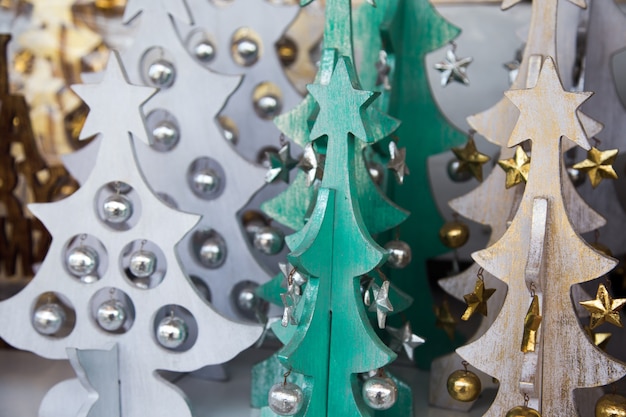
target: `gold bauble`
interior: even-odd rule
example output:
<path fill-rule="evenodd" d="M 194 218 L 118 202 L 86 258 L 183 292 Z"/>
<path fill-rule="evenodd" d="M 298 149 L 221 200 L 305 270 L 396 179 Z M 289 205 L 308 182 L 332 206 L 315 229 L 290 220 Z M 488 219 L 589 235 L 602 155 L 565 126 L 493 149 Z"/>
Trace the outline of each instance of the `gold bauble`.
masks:
<path fill-rule="evenodd" d="M 454 221 L 445 223 L 439 231 L 439 235 L 440 239 L 444 245 L 452 249 L 458 248 L 464 245 L 468 241 L 469 237 L 469 229 L 467 225 L 461 222 L 457 221 Z"/>
<path fill-rule="evenodd" d="M 541 417 L 541 414 L 537 411 L 529 407 L 525 406 L 519 406 L 512 408 L 506 415 L 506 417 Z"/>
<path fill-rule="evenodd" d="M 626 417 L 626 399 L 624 396 L 616 394 L 606 394 L 599 399 L 596 404 L 595 409 L 595 417 Z"/>
<path fill-rule="evenodd" d="M 450 396 L 457 401 L 466 402 L 471 402 L 477 399 L 482 390 L 480 379 L 472 372 L 465 370 L 457 370 L 448 376 L 447 385 L 447 389 Z"/>

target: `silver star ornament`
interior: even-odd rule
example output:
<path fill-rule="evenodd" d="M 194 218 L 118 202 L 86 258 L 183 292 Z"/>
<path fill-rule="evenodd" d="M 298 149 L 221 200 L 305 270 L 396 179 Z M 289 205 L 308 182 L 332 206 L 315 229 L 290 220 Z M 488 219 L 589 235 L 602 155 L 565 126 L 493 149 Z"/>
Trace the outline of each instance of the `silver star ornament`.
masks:
<path fill-rule="evenodd" d="M 316 180 L 321 180 L 323 175 L 322 161 L 322 157 L 317 154 L 313 148 L 312 144 L 310 143 L 305 146 L 302 158 L 299 164 L 300 168 L 305 172 L 307 180 L 307 186 L 311 186 Z"/>
<path fill-rule="evenodd" d="M 391 69 L 388 63 L 387 54 L 386 50 L 379 50 L 379 58 L 375 65 L 377 72 L 376 86 L 382 85 L 385 90 L 391 90 L 391 86 L 389 80 L 389 76 Z"/>
<path fill-rule="evenodd" d="M 454 81 L 467 85 L 469 85 L 469 79 L 466 73 L 468 65 L 473 61 L 473 57 L 457 58 L 455 51 L 455 47 L 454 46 L 446 52 L 445 60 L 435 64 L 435 69 L 441 72 L 441 86 L 444 87 Z"/>
<path fill-rule="evenodd" d="M 372 303 L 370 307 L 370 311 L 376 311 L 377 315 L 377 319 L 378 325 L 380 329 L 384 329 L 386 326 L 386 318 L 388 313 L 393 311 L 393 307 L 390 302 L 389 297 L 389 291 L 390 281 L 384 281 L 381 287 L 376 286 L 378 285 L 372 284 L 372 290 L 374 297 L 374 303 Z"/>
<path fill-rule="evenodd" d="M 406 148 L 398 148 L 394 141 L 390 141 L 389 146 L 390 159 L 387 165 L 388 168 L 394 171 L 398 183 L 402 184 L 404 180 L 405 175 L 409 175 L 410 173 L 408 166 L 406 164 Z"/>
<path fill-rule="evenodd" d="M 407 321 L 402 328 L 397 328 L 387 327 L 386 329 L 393 338 L 392 342 L 390 344 L 390 348 L 396 352 L 403 348 L 410 360 L 413 360 L 414 354 L 414 349 L 424 343 L 424 339 L 414 334 L 413 333 L 409 322 Z"/>
<path fill-rule="evenodd" d="M 270 167 L 266 174 L 265 179 L 266 183 L 274 183 L 277 179 L 289 184 L 289 171 L 297 165 L 298 161 L 292 158 L 290 152 L 290 143 L 285 143 L 277 153 L 273 152 L 266 152 Z"/>

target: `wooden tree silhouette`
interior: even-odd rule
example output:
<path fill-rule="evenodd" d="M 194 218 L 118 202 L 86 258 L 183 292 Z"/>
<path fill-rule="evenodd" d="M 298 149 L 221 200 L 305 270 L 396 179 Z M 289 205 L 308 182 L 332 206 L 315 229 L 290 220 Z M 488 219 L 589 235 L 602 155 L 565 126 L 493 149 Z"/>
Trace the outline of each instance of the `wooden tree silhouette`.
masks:
<path fill-rule="evenodd" d="M 114 390 L 99 391 L 98 403 L 94 404 L 93 395 L 86 399 L 88 413 L 91 407 L 111 412 L 97 415 L 133 417 L 177 415 L 190 417 L 192 413 L 182 394 L 154 371 L 161 369 L 184 372 L 227 361 L 252 344 L 260 336 L 261 328 L 232 322 L 217 314 L 201 297 L 180 269 L 174 248 L 176 243 L 198 220 L 197 216 L 172 210 L 152 194 L 135 162 L 133 140 L 145 135 L 139 106 L 156 90 L 128 84 L 117 57 L 113 53 L 101 83 L 75 86 L 75 90 L 92 109 L 82 132 L 84 138 L 100 132 L 98 157 L 87 181 L 75 194 L 59 202 L 29 206 L 35 214 L 42 219 L 54 237 L 50 250 L 37 275 L 23 291 L 0 304 L 1 315 L 0 336 L 12 345 L 50 359 L 65 359 L 69 348 L 82 383 L 92 391 L 113 384 Z M 82 367 L 93 349 L 108 361 L 106 366 L 93 365 Z M 112 315 L 101 309 L 112 305 L 117 311 Z M 76 398 L 76 392 L 65 393 L 73 397 L 58 400 L 71 402 Z M 106 352 L 112 347 L 117 350 L 117 359 Z M 105 378 L 111 372 L 117 375 L 112 381 Z"/>
<path fill-rule="evenodd" d="M 573 308 L 570 293 L 572 285 L 603 275 L 615 265 L 614 261 L 593 250 L 574 231 L 564 204 L 561 180 L 562 161 L 561 138 L 565 137 L 587 150 L 590 146 L 576 111 L 591 93 L 568 93 L 563 90 L 552 57 L 544 59 L 536 86 L 530 89 L 509 91 L 505 94 L 521 112 L 508 143 L 511 147 L 529 139 L 533 142 L 531 167 L 525 192 L 516 215 L 503 237 L 489 248 L 472 254 L 476 262 L 508 285 L 508 293 L 502 310 L 489 330 L 478 340 L 456 351 L 473 365 L 499 380 L 500 386 L 495 401 L 484 416 L 501 416 L 514 407 L 522 405 L 526 396 L 528 405 L 544 415 L 577 415 L 573 392 L 575 388 L 597 386 L 615 381 L 626 373 L 626 366 L 609 358 L 593 346 L 582 329 Z M 528 320 L 530 300 L 536 296 L 539 304 L 540 327 L 535 319 Z"/>

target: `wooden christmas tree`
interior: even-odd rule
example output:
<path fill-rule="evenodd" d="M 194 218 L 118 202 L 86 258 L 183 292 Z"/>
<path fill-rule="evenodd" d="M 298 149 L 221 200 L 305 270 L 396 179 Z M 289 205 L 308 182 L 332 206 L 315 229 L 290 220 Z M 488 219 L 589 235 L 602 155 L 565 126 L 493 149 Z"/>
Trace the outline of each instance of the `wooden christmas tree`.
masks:
<path fill-rule="evenodd" d="M 139 107 L 156 89 L 129 85 L 115 54 L 110 60 L 101 83 L 75 86 L 75 91 L 87 102 L 91 110 L 82 133 L 84 138 L 100 132 L 98 156 L 88 180 L 74 195 L 56 203 L 30 205 L 31 209 L 44 223 L 54 237 L 49 253 L 33 281 L 17 295 L 1 303 L 0 336 L 12 345 L 50 359 L 64 359 L 68 348 L 83 383 L 94 382 L 91 391 L 102 387 L 100 402 L 94 404 L 93 395 L 85 399 L 87 413 L 91 407 L 111 412 L 97 415 L 132 417 L 177 415 L 190 417 L 192 413 L 182 395 L 154 371 L 160 369 L 184 372 L 227 361 L 254 342 L 262 332 L 260 328 L 231 322 L 217 314 L 201 297 L 180 269 L 174 249 L 175 243 L 199 220 L 196 216 L 176 211 L 168 207 L 152 194 L 135 162 L 133 140 L 145 135 Z M 72 398 L 57 398 L 57 403 L 75 399 L 76 391 L 59 390 Z M 103 362 L 86 360 L 90 356 L 99 354 Z"/>
<path fill-rule="evenodd" d="M 532 161 L 526 189 L 515 218 L 501 239 L 490 247 L 473 255 L 476 262 L 508 285 L 508 292 L 503 308 L 493 324 L 481 338 L 467 346 L 457 349 L 458 353 L 476 367 L 498 379 L 500 386 L 495 400 L 485 416 L 501 416 L 515 407 L 529 407 L 545 415 L 577 415 L 573 391 L 578 388 L 602 385 L 617 380 L 626 373 L 626 366 L 607 357 L 589 341 L 579 323 L 572 305 L 570 290 L 572 285 L 601 276 L 612 268 L 615 262 L 590 248 L 574 231 L 564 204 L 561 176 L 562 164 L 561 138 L 565 137 L 585 149 L 589 149 L 587 138 L 577 114 L 578 107 L 589 97 L 590 93 L 568 93 L 563 90 L 552 57 L 544 59 L 536 85 L 531 89 L 507 91 L 506 95 L 521 113 L 510 138 L 508 146 L 515 146 L 528 139 L 532 141 Z"/>

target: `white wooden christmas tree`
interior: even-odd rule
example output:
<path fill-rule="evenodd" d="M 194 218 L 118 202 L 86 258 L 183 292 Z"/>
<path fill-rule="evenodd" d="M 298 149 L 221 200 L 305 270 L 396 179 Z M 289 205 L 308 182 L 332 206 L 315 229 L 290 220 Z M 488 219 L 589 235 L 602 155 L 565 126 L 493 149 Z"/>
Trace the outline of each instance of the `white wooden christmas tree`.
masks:
<path fill-rule="evenodd" d="M 191 416 L 192 412 L 182 393 L 159 376 L 155 370 L 188 371 L 227 361 L 255 342 L 261 334 L 261 328 L 232 322 L 217 314 L 201 296 L 180 269 L 174 246 L 197 221 L 199 217 L 173 210 L 153 195 L 135 161 L 135 147 L 148 146 L 135 140 L 145 137 L 140 108 L 156 89 L 129 85 L 116 55 L 112 55 L 100 84 L 74 86 L 74 90 L 91 107 L 81 138 L 100 133 L 98 156 L 92 171 L 84 185 L 73 195 L 60 202 L 30 205 L 32 212 L 42 220 L 53 236 L 53 241 L 47 256 L 33 281 L 22 292 L 0 304 L 0 336 L 12 345 L 50 359 L 72 358 L 78 374 L 90 394 L 80 415 L 104 417 Z M 66 415 L 50 412 L 51 404 L 68 404 L 76 401 L 77 392 L 56 387 L 53 392 L 68 397 L 45 401 L 42 415 Z"/>
<path fill-rule="evenodd" d="M 576 234 L 564 205 L 561 176 L 562 164 L 561 142 L 563 137 L 586 149 L 590 147 L 577 113 L 578 109 L 591 93 L 568 93 L 563 90 L 552 57 L 547 57 L 543 63 L 536 85 L 529 89 L 507 91 L 506 95 L 521 112 L 508 143 L 511 147 L 530 139 L 532 143 L 532 160 L 526 188 L 515 218 L 501 239 L 489 248 L 472 254 L 475 261 L 487 271 L 504 281 L 509 287 L 503 308 L 493 324 L 482 338 L 456 351 L 466 360 L 479 369 L 498 379 L 500 386 L 494 402 L 485 415 L 489 417 L 502 416 L 515 407 L 529 407 L 546 416 L 578 416 L 574 398 L 574 389 L 609 384 L 626 374 L 626 366 L 609 358 L 593 345 L 578 322 L 570 294 L 571 286 L 603 275 L 615 265 L 615 261 L 596 252 Z"/>

